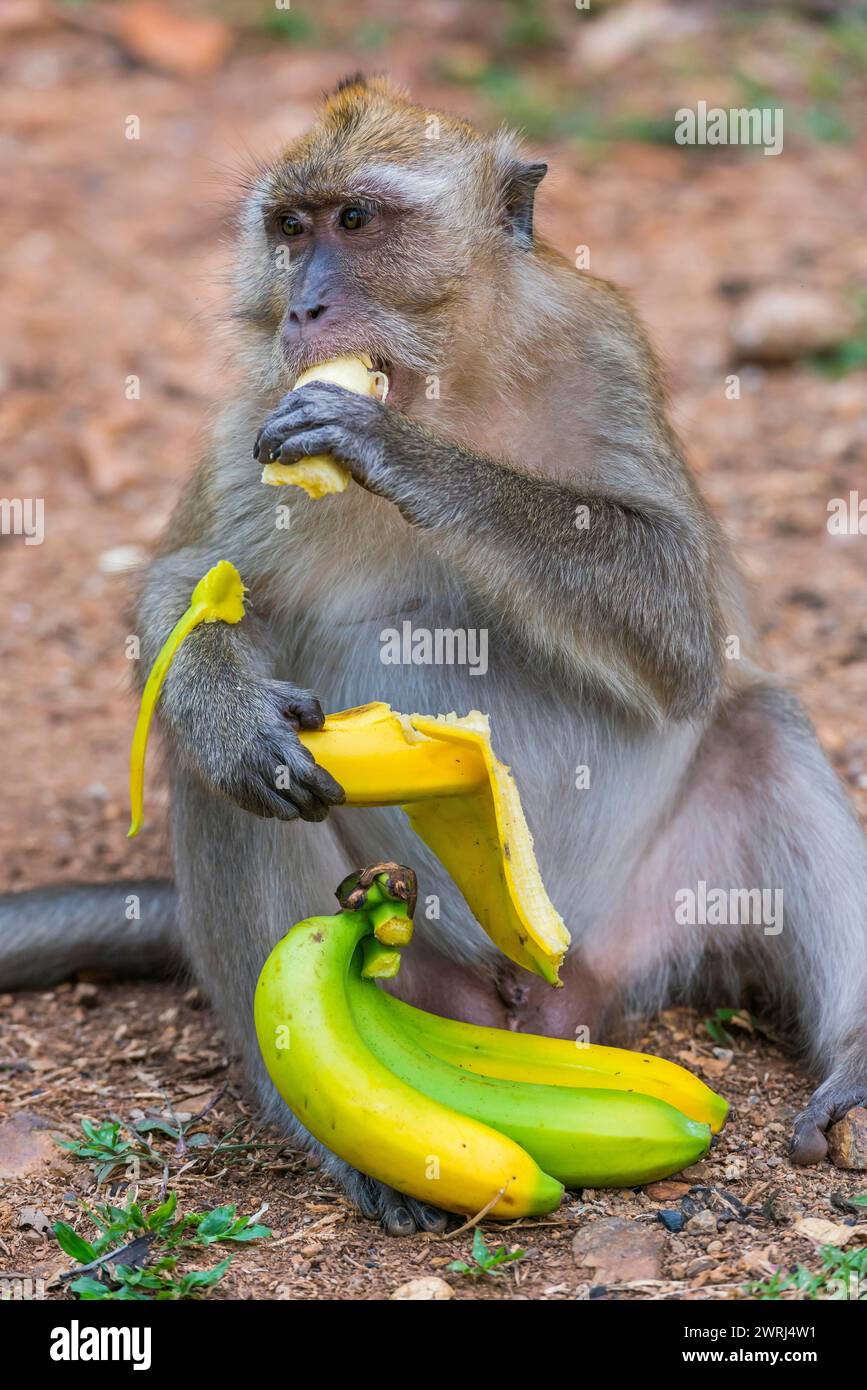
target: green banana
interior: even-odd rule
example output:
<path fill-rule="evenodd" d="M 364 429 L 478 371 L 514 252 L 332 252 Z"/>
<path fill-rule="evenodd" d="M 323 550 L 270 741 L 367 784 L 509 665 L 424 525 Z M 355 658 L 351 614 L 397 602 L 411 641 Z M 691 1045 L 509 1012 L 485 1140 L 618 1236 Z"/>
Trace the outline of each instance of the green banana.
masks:
<path fill-rule="evenodd" d="M 725 1100 L 687 1069 L 663 1058 L 619 1048 L 596 1045 L 579 1046 L 572 1041 L 474 1025 L 425 1012 L 386 993 L 386 1006 L 402 1029 L 429 1053 L 463 1070 L 482 1076 L 559 1087 L 603 1088 L 607 1090 L 634 1091 L 666 1101 L 691 1119 L 709 1124 L 713 1134 L 721 1131 L 730 1107 Z"/>
<path fill-rule="evenodd" d="M 417 1199 L 454 1212 L 472 1215 L 489 1206 L 492 1217 L 511 1218 L 548 1212 L 559 1206 L 563 1187 L 511 1139 L 415 1090 L 391 1071 L 368 1049 L 357 1031 L 347 996 L 347 979 L 358 944 L 371 932 L 370 917 L 360 909 L 299 922 L 272 951 L 261 972 L 255 995 L 255 1019 L 259 1044 L 266 1066 L 281 1096 L 309 1131 L 337 1155 L 369 1175 Z M 368 891 L 371 906 L 383 899 L 377 884 Z"/>
<path fill-rule="evenodd" d="M 360 958 L 355 959 L 347 975 L 346 990 L 355 1025 L 364 1043 L 390 1072 L 417 1091 L 510 1137 L 533 1157 L 543 1170 L 570 1187 L 597 1186 L 635 1186 L 668 1176 L 697 1161 L 710 1145 L 708 1125 L 689 1119 L 667 1102 L 632 1091 L 545 1085 L 491 1078 L 461 1070 L 426 1051 L 417 1035 L 404 1026 L 388 995 L 362 977 Z"/>

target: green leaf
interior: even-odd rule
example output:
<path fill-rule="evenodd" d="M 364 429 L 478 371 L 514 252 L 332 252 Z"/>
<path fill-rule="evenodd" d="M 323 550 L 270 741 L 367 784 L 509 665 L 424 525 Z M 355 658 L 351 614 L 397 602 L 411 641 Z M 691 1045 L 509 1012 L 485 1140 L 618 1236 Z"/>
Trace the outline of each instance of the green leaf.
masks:
<path fill-rule="evenodd" d="M 82 1276 L 70 1282 L 69 1288 L 80 1298 L 85 1301 L 112 1299 L 113 1295 L 108 1286 L 95 1279 L 88 1276 Z"/>
<path fill-rule="evenodd" d="M 147 1225 L 150 1230 L 158 1230 L 168 1222 L 173 1216 L 177 1207 L 177 1193 L 173 1191 L 168 1194 L 166 1200 L 147 1218 Z"/>
<path fill-rule="evenodd" d="M 235 1220 L 237 1208 L 234 1204 L 216 1208 L 204 1215 L 197 1228 L 197 1236 L 203 1243 L 208 1244 L 218 1239 L 230 1229 Z"/>
<path fill-rule="evenodd" d="M 473 1237 L 472 1248 L 472 1253 L 473 1259 L 482 1266 L 486 1264 L 489 1258 L 489 1253 L 481 1228 L 476 1226 Z"/>
<path fill-rule="evenodd" d="M 53 1228 L 55 1236 L 63 1251 L 79 1264 L 87 1264 L 97 1257 L 92 1245 L 74 1231 L 72 1227 L 63 1222 L 56 1222 Z"/>

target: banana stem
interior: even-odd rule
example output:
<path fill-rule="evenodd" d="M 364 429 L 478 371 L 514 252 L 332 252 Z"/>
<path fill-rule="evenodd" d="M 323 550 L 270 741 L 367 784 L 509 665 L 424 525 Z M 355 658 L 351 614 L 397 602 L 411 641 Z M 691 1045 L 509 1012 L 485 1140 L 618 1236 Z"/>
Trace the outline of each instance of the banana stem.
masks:
<path fill-rule="evenodd" d="M 400 968 L 401 960 L 400 950 L 384 945 L 373 937 L 368 937 L 362 943 L 363 957 L 361 971 L 362 978 L 370 980 L 395 978 Z"/>
<path fill-rule="evenodd" d="M 395 901 L 384 901 L 378 904 L 372 904 L 369 899 L 365 909 L 370 920 L 376 940 L 383 946 L 395 947 L 408 945 L 412 938 L 413 924 L 407 913 L 406 905 Z"/>

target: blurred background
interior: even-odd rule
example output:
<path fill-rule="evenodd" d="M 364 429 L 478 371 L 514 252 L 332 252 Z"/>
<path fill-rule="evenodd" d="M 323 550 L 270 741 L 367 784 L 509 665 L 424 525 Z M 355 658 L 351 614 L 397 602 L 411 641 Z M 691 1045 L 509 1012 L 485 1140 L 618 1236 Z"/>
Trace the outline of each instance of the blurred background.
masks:
<path fill-rule="evenodd" d="M 510 122 L 552 169 L 539 194 L 537 227 L 567 255 L 587 247 L 591 272 L 615 280 L 632 295 L 666 363 L 677 423 L 701 481 L 755 583 L 772 666 L 802 692 L 832 758 L 862 808 L 867 811 L 867 534 L 830 535 L 828 501 L 867 493 L 867 179 L 867 9 L 845 3 L 701 3 L 697 0 L 592 0 L 587 10 L 568 0 L 341 0 L 181 2 L 5 0 L 0 13 L 0 158 L 7 195 L 0 206 L 4 307 L 0 332 L 1 497 L 45 499 L 45 542 L 0 535 L 3 611 L 0 627 L 1 887 L 166 870 L 165 787 L 154 762 L 149 774 L 149 822 L 138 842 L 127 843 L 126 766 L 134 712 L 125 646 L 130 583 L 161 530 L 221 400 L 233 388 L 232 346 L 226 318 L 231 215 L 243 170 L 304 128 L 322 91 L 353 70 L 389 72 L 429 105 L 459 111 L 487 127 Z M 701 101 L 720 107 L 783 108 L 785 148 L 773 158 L 754 147 L 680 146 L 674 142 L 675 111 Z"/>

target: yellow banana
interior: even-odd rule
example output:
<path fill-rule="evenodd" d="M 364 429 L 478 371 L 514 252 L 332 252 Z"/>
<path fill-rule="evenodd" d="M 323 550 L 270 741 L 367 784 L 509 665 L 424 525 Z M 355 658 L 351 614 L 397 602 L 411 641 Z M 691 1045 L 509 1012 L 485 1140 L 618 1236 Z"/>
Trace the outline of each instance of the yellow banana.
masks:
<path fill-rule="evenodd" d="M 299 732 L 299 739 L 344 788 L 348 804 L 364 806 L 400 804 L 417 834 L 430 846 L 460 889 L 476 918 L 504 955 L 555 985 L 570 938 L 542 883 L 516 785 L 509 770 L 493 753 L 487 717 L 475 711 L 463 718 L 397 714 L 382 702 L 328 715 L 321 730 Z"/>
<path fill-rule="evenodd" d="M 633 1089 L 547 1085 L 482 1076 L 442 1060 L 424 1048 L 419 1037 L 389 1005 L 389 997 L 364 975 L 358 958 L 347 974 L 347 994 L 355 1023 L 365 1045 L 396 1076 L 425 1095 L 510 1137 L 531 1155 L 545 1171 L 568 1187 L 633 1186 L 665 1178 L 699 1160 L 711 1143 L 708 1124 L 689 1118 L 663 1099 Z"/>
<path fill-rule="evenodd" d="M 357 945 L 372 930 L 366 913 L 359 911 L 309 919 L 296 925 L 271 952 L 259 978 L 255 998 L 256 1029 L 262 1056 L 279 1093 L 307 1129 L 333 1152 L 367 1174 L 411 1196 L 450 1211 L 473 1215 L 496 1199 L 489 1213 L 501 1219 L 543 1213 L 558 1207 L 563 1186 L 547 1174 L 516 1143 L 488 1127 L 424 1096 L 391 1073 L 365 1046 L 356 1029 L 346 993 L 348 974 Z"/>
<path fill-rule="evenodd" d="M 425 1012 L 380 991 L 382 1002 L 377 1006 L 430 1054 L 464 1071 L 481 1076 L 550 1087 L 589 1088 L 635 1092 L 663 1100 L 693 1120 L 708 1124 L 713 1134 L 722 1130 L 729 1108 L 727 1102 L 691 1072 L 667 1059 L 619 1048 L 596 1045 L 580 1046 L 571 1041 L 468 1024 Z"/>
<path fill-rule="evenodd" d="M 329 455 L 310 457 L 289 465 L 277 462 L 265 464 L 260 481 L 272 485 L 290 484 L 300 487 L 313 499 L 345 491 L 351 480 L 351 474 Z M 356 356 L 342 356 L 310 368 L 298 376 L 293 391 L 313 381 L 331 382 L 362 395 L 374 395 L 384 401 L 388 388 L 387 377 L 381 372 L 374 372 L 371 358 L 365 354 Z"/>

